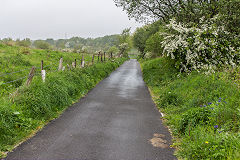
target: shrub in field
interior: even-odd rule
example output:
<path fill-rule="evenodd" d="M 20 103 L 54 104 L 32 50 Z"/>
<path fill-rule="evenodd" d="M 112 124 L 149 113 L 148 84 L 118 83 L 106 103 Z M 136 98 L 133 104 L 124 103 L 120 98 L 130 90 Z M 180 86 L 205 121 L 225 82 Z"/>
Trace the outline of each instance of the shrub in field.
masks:
<path fill-rule="evenodd" d="M 237 35 L 233 35 L 225 30 L 224 26 L 217 26 L 216 23 L 219 17 L 215 16 L 215 17 L 210 19 L 206 19 L 203 17 L 198 25 L 193 27 L 188 24 L 177 23 L 174 19 L 171 20 L 169 25 L 166 25 L 169 31 L 168 33 L 162 33 L 165 37 L 162 43 L 164 55 L 170 57 L 176 61 L 175 64 L 178 69 L 183 72 L 190 72 L 193 70 L 204 70 L 212 73 L 215 69 L 224 65 L 229 65 L 235 67 L 239 62 L 240 58 L 239 51 L 240 53 L 239 42 L 239 38 Z"/>

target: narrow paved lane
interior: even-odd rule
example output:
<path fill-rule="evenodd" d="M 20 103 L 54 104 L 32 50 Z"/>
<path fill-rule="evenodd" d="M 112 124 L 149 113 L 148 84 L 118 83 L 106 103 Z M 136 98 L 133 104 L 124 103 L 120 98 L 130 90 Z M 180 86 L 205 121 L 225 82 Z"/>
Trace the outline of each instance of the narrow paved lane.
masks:
<path fill-rule="evenodd" d="M 107 78 L 101 82 L 85 97 L 68 109 L 60 118 L 55 120 L 50 123 L 41 131 L 37 135 L 21 145 L 6 157 L 9 160 L 171 160 L 176 158 L 173 155 L 173 149 L 169 148 L 171 138 L 167 128 L 162 125 L 160 114 L 153 103 L 147 87 L 143 81 L 139 64 L 136 60 L 129 60 L 114 72 Z"/>

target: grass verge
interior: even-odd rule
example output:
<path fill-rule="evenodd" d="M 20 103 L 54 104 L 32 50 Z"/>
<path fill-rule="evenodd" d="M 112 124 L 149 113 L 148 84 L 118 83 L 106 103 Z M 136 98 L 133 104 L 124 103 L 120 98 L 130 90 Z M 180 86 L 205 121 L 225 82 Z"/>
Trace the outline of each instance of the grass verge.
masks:
<path fill-rule="evenodd" d="M 164 118 L 166 123 L 170 128 L 174 137 L 174 141 L 173 146 L 177 148 L 176 154 L 179 159 L 214 159 L 219 160 L 223 159 L 240 160 L 240 94 L 239 85 L 228 79 L 230 79 L 226 73 L 220 72 L 210 75 L 206 75 L 202 73 L 192 73 L 189 75 L 179 74 L 174 67 L 174 63 L 170 60 L 165 58 L 158 58 L 151 60 L 143 61 L 141 64 L 144 79 L 151 91 L 154 100 L 160 110 L 166 115 Z"/>

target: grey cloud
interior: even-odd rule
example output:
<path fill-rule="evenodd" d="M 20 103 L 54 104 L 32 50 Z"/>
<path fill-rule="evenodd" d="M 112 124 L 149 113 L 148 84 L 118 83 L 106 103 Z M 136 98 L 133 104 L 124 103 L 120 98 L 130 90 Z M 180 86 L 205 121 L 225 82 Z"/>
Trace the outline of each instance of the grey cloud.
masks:
<path fill-rule="evenodd" d="M 60 38 L 64 38 L 66 32 L 69 37 L 75 36 L 88 37 L 95 37 L 107 35 L 120 33 L 124 28 L 132 27 L 134 29 L 142 24 L 137 23 L 133 20 L 129 20 L 126 14 L 121 9 L 115 6 L 113 0 L 0 0 L 1 4 L 0 9 L 0 38 L 8 37 L 17 38 L 23 38 L 28 37 L 33 39 Z"/>

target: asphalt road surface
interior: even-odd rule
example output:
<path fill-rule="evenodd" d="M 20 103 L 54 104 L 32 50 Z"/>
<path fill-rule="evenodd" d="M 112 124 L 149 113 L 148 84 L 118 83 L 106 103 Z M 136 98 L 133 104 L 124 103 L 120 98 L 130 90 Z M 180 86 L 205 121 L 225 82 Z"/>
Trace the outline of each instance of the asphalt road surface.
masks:
<path fill-rule="evenodd" d="M 64 112 L 61 117 L 51 122 L 41 131 L 35 136 L 22 144 L 7 156 L 6 160 L 170 160 L 177 159 L 173 155 L 174 150 L 169 147 L 171 143 L 171 137 L 167 128 L 162 125 L 161 116 L 154 104 L 147 88 L 143 80 L 139 63 L 135 60 L 129 60 L 114 72 L 107 78 L 101 82 L 82 99 Z"/>

